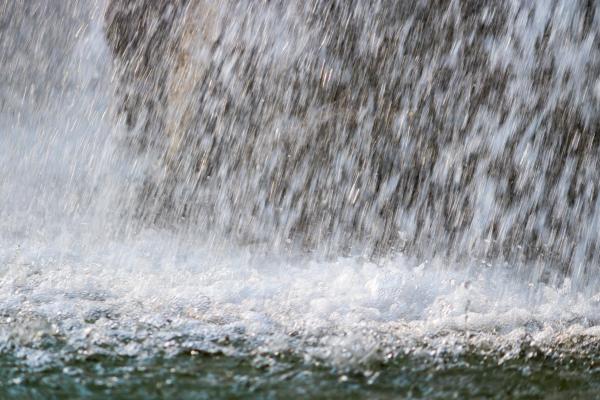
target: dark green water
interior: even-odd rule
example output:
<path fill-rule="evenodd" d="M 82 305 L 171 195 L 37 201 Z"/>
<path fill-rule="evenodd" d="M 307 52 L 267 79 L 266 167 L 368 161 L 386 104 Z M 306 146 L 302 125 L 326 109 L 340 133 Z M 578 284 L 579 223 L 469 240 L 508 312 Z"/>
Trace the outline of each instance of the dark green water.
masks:
<path fill-rule="evenodd" d="M 0 397 L 29 399 L 106 398 L 130 399 L 171 398 L 185 399 L 236 398 L 374 398 L 378 399 L 399 398 L 432 399 L 466 398 L 565 399 L 595 399 L 600 397 L 600 343 L 588 342 L 584 351 L 567 349 L 547 351 L 539 348 L 523 347 L 509 357 L 498 352 L 471 348 L 459 355 L 443 354 L 433 357 L 427 353 L 427 349 L 412 350 L 405 354 L 395 354 L 373 364 L 341 368 L 317 362 L 305 362 L 292 354 L 248 354 L 244 356 L 230 356 L 193 351 L 171 356 L 157 354 L 146 357 L 126 357 L 107 354 L 66 354 L 60 361 L 36 367 L 25 364 L 15 353 L 7 352 L 0 357 Z"/>

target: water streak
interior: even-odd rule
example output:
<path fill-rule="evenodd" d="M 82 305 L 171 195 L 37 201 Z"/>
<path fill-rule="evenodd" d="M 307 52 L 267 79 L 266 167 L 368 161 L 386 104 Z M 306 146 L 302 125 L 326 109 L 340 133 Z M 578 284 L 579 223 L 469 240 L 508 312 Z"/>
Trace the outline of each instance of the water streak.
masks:
<path fill-rule="evenodd" d="M 289 242 L 330 252 L 381 254 L 404 251 L 424 257 L 441 256 L 454 260 L 480 258 L 526 264 L 537 271 L 549 264 L 578 278 L 597 264 L 598 190 L 596 182 L 600 96 L 600 53 L 597 3 L 581 1 L 530 4 L 526 2 L 427 1 L 409 5 L 392 1 L 314 1 L 301 4 L 234 2 L 177 1 L 173 2 L 112 2 L 107 14 L 107 35 L 119 67 L 121 110 L 131 131 L 132 149 L 155 158 L 139 200 L 139 215 L 148 221 L 171 224 L 179 218 L 189 230 L 213 231 L 242 242 L 260 242 L 284 248 Z"/>

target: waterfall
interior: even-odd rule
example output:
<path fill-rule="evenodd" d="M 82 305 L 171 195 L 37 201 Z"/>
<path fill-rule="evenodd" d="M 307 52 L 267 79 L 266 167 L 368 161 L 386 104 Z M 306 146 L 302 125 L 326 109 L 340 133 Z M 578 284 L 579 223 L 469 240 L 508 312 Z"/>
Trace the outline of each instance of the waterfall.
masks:
<path fill-rule="evenodd" d="M 218 233 L 230 240 L 288 248 L 290 243 L 331 253 L 380 255 L 399 252 L 455 260 L 476 259 L 551 268 L 578 277 L 597 265 L 598 199 L 597 175 L 600 92 L 600 46 L 597 26 L 598 4 L 590 1 L 523 2 L 439 1 L 406 2 L 386 1 L 314 1 L 299 5 L 282 2 L 223 2 L 218 7 L 204 1 L 112 1 L 107 13 L 107 36 L 118 66 L 120 111 L 130 131 L 131 153 L 154 157 L 139 195 L 138 217 L 151 223 L 178 225 L 179 229 Z"/>
<path fill-rule="evenodd" d="M 376 380 L 375 368 L 415 355 L 435 358 L 489 351 L 500 369 L 506 359 L 568 351 L 586 357 L 600 336 L 599 228 L 600 222 L 600 5 L 597 1 L 359 0 L 256 1 L 244 0 L 15 0 L 0 2 L 0 392 L 16 382 L 1 371 L 42 371 L 54 367 L 64 375 L 103 356 L 127 365 L 163 358 L 169 362 L 191 354 L 209 362 L 240 359 L 262 368 L 265 358 L 302 365 L 313 372 L 325 365 L 334 367 L 334 381 L 344 382 L 340 372 L 356 367 Z"/>

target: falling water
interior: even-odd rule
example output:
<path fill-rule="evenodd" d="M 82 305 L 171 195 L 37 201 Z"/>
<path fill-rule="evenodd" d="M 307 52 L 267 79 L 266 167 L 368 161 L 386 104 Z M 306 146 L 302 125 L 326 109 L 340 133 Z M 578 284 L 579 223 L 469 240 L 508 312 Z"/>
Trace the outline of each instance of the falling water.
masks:
<path fill-rule="evenodd" d="M 182 356 L 203 354 L 206 364 L 237 358 L 280 379 L 348 380 L 347 371 L 359 371 L 366 386 L 386 377 L 374 365 L 400 365 L 407 354 L 437 365 L 484 352 L 498 368 L 509 360 L 534 359 L 538 355 L 564 361 L 564 348 L 583 364 L 600 338 L 599 234 L 600 83 L 600 4 L 592 0 L 516 1 L 308 1 L 110 0 L 77 1 L 14 0 L 0 3 L 0 365 L 0 380 L 10 394 L 23 394 L 20 370 L 70 373 L 85 387 L 86 361 L 102 358 L 179 360 L 174 367 L 190 362 Z M 330 376 L 305 378 L 322 365 L 333 368 Z M 110 375 L 93 383 L 111 393 Z M 586 370 L 588 381 L 599 375 Z"/>
<path fill-rule="evenodd" d="M 277 247 L 290 242 L 328 251 L 377 255 L 403 251 L 429 257 L 492 259 L 560 269 L 578 276 L 597 263 L 597 164 L 600 92 L 598 31 L 595 27 L 596 3 L 567 1 L 537 5 L 509 2 L 490 5 L 475 1 L 421 2 L 410 6 L 388 2 L 307 2 L 303 5 L 227 3 L 215 6 L 207 2 L 114 2 L 108 12 L 108 38 L 119 67 L 121 111 L 131 132 L 132 152 L 154 153 L 156 169 L 148 171 L 137 212 L 150 221 L 160 220 L 197 230 L 220 232 L 232 241 L 268 243 Z"/>

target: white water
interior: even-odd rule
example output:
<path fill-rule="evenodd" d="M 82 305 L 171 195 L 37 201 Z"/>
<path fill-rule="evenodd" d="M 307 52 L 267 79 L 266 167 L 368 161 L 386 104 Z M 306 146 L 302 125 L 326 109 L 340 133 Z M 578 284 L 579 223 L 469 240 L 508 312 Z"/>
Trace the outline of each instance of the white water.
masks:
<path fill-rule="evenodd" d="M 341 364 L 363 362 L 424 343 L 431 343 L 434 349 L 461 351 L 465 340 L 494 348 L 512 348 L 527 340 L 547 346 L 582 336 L 600 339 L 600 287 L 594 279 L 587 279 L 585 286 L 571 284 L 569 280 L 551 279 L 544 284 L 508 265 L 492 267 L 476 260 L 460 265 L 447 265 L 440 261 L 425 262 L 400 255 L 376 263 L 360 258 L 317 259 L 308 255 L 276 256 L 265 250 L 195 239 L 164 231 L 122 229 L 122 206 L 137 183 L 138 164 L 125 159 L 118 150 L 120 133 L 111 120 L 110 61 L 100 26 L 92 24 L 88 34 L 78 42 L 68 68 L 72 85 L 59 97 L 38 105 L 22 104 L 17 112 L 4 112 L 0 121 L 0 350 L 14 349 L 34 366 L 60 356 L 42 346 L 49 337 L 66 341 L 68 351 L 103 352 L 131 355 L 197 350 L 236 353 L 246 349 L 258 352 L 290 351 L 310 359 L 314 357 Z M 246 343 L 242 347 L 231 346 L 236 339 Z"/>
<path fill-rule="evenodd" d="M 419 265 L 413 260 L 399 257 L 377 265 L 363 260 L 342 258 L 332 261 L 312 261 L 305 257 L 294 260 L 279 258 L 242 249 L 215 249 L 202 244 L 182 243 L 180 238 L 159 232 L 147 233 L 126 242 L 98 241 L 94 243 L 65 233 L 54 238 L 38 237 L 2 243 L 2 278 L 0 282 L 0 308 L 2 312 L 0 348 L 16 346 L 34 350 L 45 335 L 59 335 L 74 349 L 93 353 L 108 348 L 118 354 L 141 355 L 164 350 L 175 353 L 188 350 L 221 351 L 234 354 L 243 351 L 224 341 L 246 341 L 246 349 L 261 352 L 289 351 L 338 363 L 360 362 L 425 343 L 439 349 L 461 351 L 466 333 L 471 334 L 471 342 L 494 348 L 517 347 L 524 341 L 547 347 L 571 337 L 600 336 L 600 292 L 572 287 L 568 280 L 559 287 L 524 281 L 510 271 L 478 265 L 470 268 L 439 265 Z M 37 363 L 44 352 L 25 353 Z"/>

